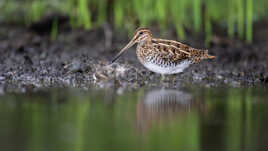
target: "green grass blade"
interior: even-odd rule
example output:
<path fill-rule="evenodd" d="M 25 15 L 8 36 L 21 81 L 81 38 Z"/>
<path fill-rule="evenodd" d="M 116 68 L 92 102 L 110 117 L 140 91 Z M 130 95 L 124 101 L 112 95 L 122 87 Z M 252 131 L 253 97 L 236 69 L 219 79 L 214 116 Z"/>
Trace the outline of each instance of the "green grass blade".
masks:
<path fill-rule="evenodd" d="M 237 8 L 238 14 L 237 12 L 238 18 L 238 34 L 240 39 L 243 39 L 244 37 L 244 9 L 243 0 L 237 0 Z"/>
<path fill-rule="evenodd" d="M 235 13 L 236 15 L 235 9 L 235 5 L 234 0 L 228 0 L 228 13 L 229 11 L 228 18 L 228 22 L 227 20 L 228 24 L 227 22 L 228 28 L 228 36 L 232 38 L 234 37 L 234 35 L 235 29 L 234 31 L 235 23 Z"/>
<path fill-rule="evenodd" d="M 246 26 L 247 24 L 246 31 L 246 40 L 250 43 L 251 43 L 253 38 L 252 39 L 253 27 L 253 1 L 251 0 L 246 0 L 246 6 L 247 10 L 246 13 L 247 11 L 246 16 L 247 17 L 246 24 L 247 22 Z"/>
<path fill-rule="evenodd" d="M 193 0 L 193 12 L 194 30 L 197 32 L 199 32 L 201 27 L 201 0 Z"/>
<path fill-rule="evenodd" d="M 51 38 L 51 40 L 55 40 L 57 38 L 58 32 L 58 19 L 55 19 L 53 22 L 50 36 Z"/>

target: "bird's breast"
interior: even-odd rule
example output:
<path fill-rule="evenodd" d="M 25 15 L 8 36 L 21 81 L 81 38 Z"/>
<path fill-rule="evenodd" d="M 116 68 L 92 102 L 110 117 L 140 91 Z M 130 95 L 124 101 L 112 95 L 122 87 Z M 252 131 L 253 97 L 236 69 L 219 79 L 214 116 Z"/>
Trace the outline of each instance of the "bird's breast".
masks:
<path fill-rule="evenodd" d="M 154 50 L 150 49 L 150 48 L 149 46 L 142 44 L 144 43 L 140 43 L 137 45 L 136 52 L 137 56 L 139 60 L 143 65 L 145 60 L 146 61 L 149 56 L 153 56 L 154 54 L 151 52 Z"/>

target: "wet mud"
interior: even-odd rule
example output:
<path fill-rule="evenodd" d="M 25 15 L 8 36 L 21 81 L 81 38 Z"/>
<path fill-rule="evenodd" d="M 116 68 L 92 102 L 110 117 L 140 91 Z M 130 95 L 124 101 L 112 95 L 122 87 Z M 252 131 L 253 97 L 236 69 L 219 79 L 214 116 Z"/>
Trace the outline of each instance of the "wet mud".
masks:
<path fill-rule="evenodd" d="M 262 38 L 266 32 L 259 31 L 255 36 L 256 41 L 252 44 L 247 44 L 238 40 L 232 40 L 219 36 L 214 35 L 208 52 L 217 57 L 214 60 L 204 61 L 199 64 L 192 65 L 182 73 L 171 76 L 169 76 L 163 81 L 160 75 L 149 71 L 142 66 L 137 60 L 134 47 L 129 50 L 115 63 L 110 65 L 110 61 L 115 55 L 128 41 L 128 35 L 124 32 L 103 28 L 88 31 L 80 30 L 72 30 L 65 28 L 60 31 L 56 40 L 51 40 L 50 34 L 43 34 L 31 29 L 16 25 L 9 25 L 3 24 L 0 28 L 0 94 L 11 91 L 20 92 L 24 92 L 42 88 L 59 87 L 72 87 L 86 89 L 94 87 L 103 88 L 136 89 L 146 86 L 150 86 L 171 87 L 175 88 L 189 85 L 193 85 L 209 87 L 217 87 L 226 85 L 236 87 L 268 86 L 268 45 L 267 41 Z M 205 48 L 202 37 L 190 36 L 183 42 L 197 48 Z M 171 30 L 165 33 L 166 38 L 161 35 L 154 35 L 158 37 L 170 39 L 176 39 L 175 32 Z"/>

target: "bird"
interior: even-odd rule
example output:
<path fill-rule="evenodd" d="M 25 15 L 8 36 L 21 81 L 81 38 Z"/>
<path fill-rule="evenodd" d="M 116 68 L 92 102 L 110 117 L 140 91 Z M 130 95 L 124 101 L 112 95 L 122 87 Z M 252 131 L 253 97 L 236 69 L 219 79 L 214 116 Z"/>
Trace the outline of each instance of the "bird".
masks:
<path fill-rule="evenodd" d="M 122 48 L 119 52 L 113 59 L 110 63 L 114 63 L 126 50 L 130 48 L 137 43 L 136 52 L 137 57 L 141 64 L 151 71 L 163 75 L 170 75 L 180 73 L 182 72 L 192 64 L 196 64 L 200 62 L 205 59 L 213 59 L 216 57 L 208 54 L 208 50 L 204 50 L 193 48 L 187 45 L 174 40 L 170 40 L 154 38 L 153 39 L 152 32 L 147 28 L 142 27 L 137 29 L 133 37 L 126 46 Z"/>

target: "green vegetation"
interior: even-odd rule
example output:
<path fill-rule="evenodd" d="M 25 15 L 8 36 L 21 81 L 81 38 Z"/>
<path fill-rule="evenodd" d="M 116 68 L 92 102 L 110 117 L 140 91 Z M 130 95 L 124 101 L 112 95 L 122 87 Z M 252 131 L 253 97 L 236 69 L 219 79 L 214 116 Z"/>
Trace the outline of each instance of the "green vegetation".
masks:
<path fill-rule="evenodd" d="M 53 23 L 50 35 L 52 40 L 55 40 L 57 36 L 58 30 L 58 21 L 56 18 L 53 22 Z"/>
<path fill-rule="evenodd" d="M 213 32 L 213 28 L 212 24 L 216 24 L 222 28 L 226 28 L 228 36 L 232 38 L 237 37 L 252 42 L 253 28 L 253 21 L 260 19 L 267 14 L 268 6 L 267 0 L 256 0 L 253 4 L 253 0 L 224 0 L 220 1 L 212 0 L 133 0 L 129 1 L 121 0 L 116 0 L 112 1 L 106 0 L 34 0 L 24 0 L 20 1 L 14 0 L 3 0 L 0 4 L 0 19 L 12 21 L 20 21 L 22 17 L 26 25 L 39 20 L 44 15 L 52 12 L 64 14 L 70 17 L 70 23 L 73 28 L 81 27 L 87 30 L 97 27 L 106 22 L 112 22 L 116 28 L 125 29 L 132 32 L 138 26 L 151 26 L 157 24 L 162 31 L 168 28 L 175 28 L 179 39 L 184 39 L 186 35 L 185 29 L 193 30 L 197 33 L 204 32 L 206 36 L 206 42 L 208 43 L 211 39 Z"/>

